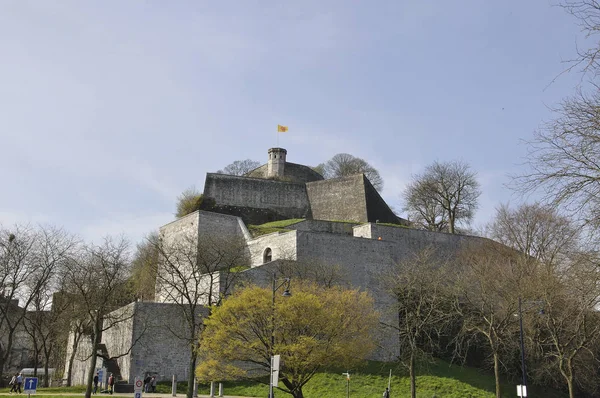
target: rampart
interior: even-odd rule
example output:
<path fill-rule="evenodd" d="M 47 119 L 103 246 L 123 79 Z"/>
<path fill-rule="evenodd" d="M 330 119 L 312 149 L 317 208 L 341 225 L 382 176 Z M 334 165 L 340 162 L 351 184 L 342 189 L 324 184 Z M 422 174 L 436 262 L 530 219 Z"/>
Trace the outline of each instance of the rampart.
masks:
<path fill-rule="evenodd" d="M 306 192 L 306 187 L 304 183 L 287 182 L 255 178 L 241 177 L 209 173 L 206 177 L 204 192 L 205 197 L 214 199 L 216 204 L 214 211 L 226 213 L 238 216 L 248 223 L 262 223 L 275 220 L 297 218 L 311 218 L 310 206 Z"/>
<path fill-rule="evenodd" d="M 332 220 L 362 222 L 368 222 L 367 215 L 363 177 L 362 173 L 354 176 L 307 183 L 306 188 L 312 212 L 312 218 L 316 220 Z"/>

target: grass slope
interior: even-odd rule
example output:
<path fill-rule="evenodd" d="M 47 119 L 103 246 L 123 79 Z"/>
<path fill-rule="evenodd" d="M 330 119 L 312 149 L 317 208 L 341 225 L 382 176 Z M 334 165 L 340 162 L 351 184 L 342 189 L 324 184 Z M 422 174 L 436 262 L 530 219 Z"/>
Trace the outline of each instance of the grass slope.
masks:
<path fill-rule="evenodd" d="M 418 373 L 423 375 L 417 377 L 417 397 L 422 398 L 442 397 L 451 398 L 493 398 L 495 394 L 494 376 L 474 368 L 451 365 L 443 361 L 425 365 Z M 361 398 L 380 397 L 387 385 L 390 368 L 392 372 L 391 386 L 393 398 L 410 398 L 410 387 L 409 380 L 405 372 L 398 370 L 397 364 L 389 364 L 377 362 L 368 362 L 361 368 L 350 371 L 351 375 L 350 386 L 350 396 L 354 398 Z M 346 369 L 337 369 L 326 372 L 318 373 L 304 386 L 303 391 L 306 398 L 337 398 L 346 396 L 346 377 L 342 374 Z M 224 382 L 224 391 L 226 395 L 257 397 L 264 397 L 268 395 L 268 385 L 255 382 Z M 556 391 L 530 387 L 530 395 L 549 398 L 556 398 L 564 396 Z M 503 384 L 503 397 L 516 397 L 516 384 Z M 208 386 L 203 386 L 198 390 L 202 394 L 207 394 L 209 390 Z M 291 396 L 280 391 L 276 396 L 285 397 Z"/>
<path fill-rule="evenodd" d="M 290 219 L 286 220 L 283 220 L 271 222 L 259 225 L 249 225 L 247 226 L 250 233 L 255 237 L 275 232 L 283 231 L 287 230 L 285 228 L 291 225 L 305 220 L 303 219 Z"/>

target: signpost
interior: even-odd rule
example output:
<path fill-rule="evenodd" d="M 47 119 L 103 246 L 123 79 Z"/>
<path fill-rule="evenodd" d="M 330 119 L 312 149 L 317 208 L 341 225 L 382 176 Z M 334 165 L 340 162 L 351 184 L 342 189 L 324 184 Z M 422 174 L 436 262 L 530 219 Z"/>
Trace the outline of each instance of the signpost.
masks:
<path fill-rule="evenodd" d="M 32 394 L 36 394 L 36 391 L 38 382 L 38 378 L 36 377 L 26 377 L 24 380 L 24 388 L 23 392 L 28 395 Z"/>
<path fill-rule="evenodd" d="M 280 355 L 274 355 L 272 358 L 272 367 L 273 371 L 272 376 L 272 386 L 274 387 L 278 387 L 278 383 L 280 366 Z"/>
<path fill-rule="evenodd" d="M 142 398 L 142 391 L 144 383 L 143 379 L 138 377 L 136 377 L 134 383 L 134 398 Z"/>
<path fill-rule="evenodd" d="M 527 389 L 526 385 L 517 385 L 517 396 L 520 397 L 527 397 Z"/>

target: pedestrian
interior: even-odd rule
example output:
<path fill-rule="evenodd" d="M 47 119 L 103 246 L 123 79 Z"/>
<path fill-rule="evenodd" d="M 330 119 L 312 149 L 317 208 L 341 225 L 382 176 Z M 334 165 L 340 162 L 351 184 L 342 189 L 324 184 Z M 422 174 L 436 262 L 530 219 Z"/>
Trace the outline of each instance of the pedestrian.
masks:
<path fill-rule="evenodd" d="M 153 376 L 151 380 L 151 392 L 154 393 L 156 392 L 156 385 L 157 383 L 156 376 Z"/>
<path fill-rule="evenodd" d="M 11 385 L 10 393 L 11 395 L 14 390 L 16 393 L 16 386 L 17 374 L 16 374 L 14 375 L 13 375 L 9 383 L 10 387 Z"/>
<path fill-rule="evenodd" d="M 390 398 L 390 394 L 389 389 L 387 386 L 383 394 L 383 398 Z"/>
<path fill-rule="evenodd" d="M 114 389 L 115 379 L 112 373 L 110 373 L 110 375 L 108 379 L 109 392 L 112 396 Z"/>
<path fill-rule="evenodd" d="M 17 389 L 16 387 L 15 391 L 16 393 L 18 389 L 18 394 L 21 394 L 21 387 L 23 380 L 21 373 L 18 373 L 17 377 L 16 378 L 16 383 Z"/>
<path fill-rule="evenodd" d="M 97 371 L 93 379 L 93 394 L 96 394 L 97 392 L 99 379 L 99 375 Z"/>
<path fill-rule="evenodd" d="M 149 375 L 144 379 L 144 392 L 148 393 L 150 392 L 151 384 L 150 386 L 151 378 Z"/>

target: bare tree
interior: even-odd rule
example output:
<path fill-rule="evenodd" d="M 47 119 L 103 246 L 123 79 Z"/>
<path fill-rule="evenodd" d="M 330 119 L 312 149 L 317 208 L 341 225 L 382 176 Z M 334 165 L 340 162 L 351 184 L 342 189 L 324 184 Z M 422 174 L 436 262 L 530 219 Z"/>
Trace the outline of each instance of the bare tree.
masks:
<path fill-rule="evenodd" d="M 415 220 L 427 229 L 440 231 L 447 224 L 448 232 L 455 233 L 457 224 L 464 223 L 468 225 L 473 218 L 478 206 L 478 199 L 481 193 L 479 184 L 476 178 L 476 173 L 471 170 L 469 165 L 461 161 L 443 162 L 435 162 L 427 167 L 422 174 L 414 175 L 412 183 L 408 185 L 404 193 L 405 205 L 404 207 Z"/>
<path fill-rule="evenodd" d="M 409 220 L 414 224 L 418 225 L 424 229 L 432 231 L 441 232 L 448 230 L 448 218 L 447 213 L 438 200 L 432 193 L 432 188 L 429 182 L 414 179 L 407 186 L 404 192 L 404 200 L 405 204 L 403 210 L 407 211 Z"/>
<path fill-rule="evenodd" d="M 576 18 L 581 29 L 584 34 L 586 39 L 594 38 L 598 33 L 600 29 L 600 3 L 596 0 L 564 0 L 559 3 L 565 10 Z M 596 78 L 599 72 L 600 46 L 596 45 L 581 49 L 577 47 L 577 56 L 568 62 L 570 65 L 565 72 L 578 68 L 585 74 L 590 74 L 592 78 Z"/>
<path fill-rule="evenodd" d="M 457 353 L 483 341 L 489 354 L 493 364 L 496 386 L 496 397 L 501 398 L 501 376 L 502 354 L 507 351 L 507 346 L 512 340 L 517 319 L 514 315 L 518 313 L 518 297 L 529 297 L 523 285 L 535 268 L 525 257 L 506 247 L 490 241 L 475 244 L 468 247 L 459 255 L 457 266 L 459 270 L 458 278 L 453 285 L 456 289 L 455 308 L 462 322 L 461 330 L 457 338 Z"/>
<path fill-rule="evenodd" d="M 533 340 L 542 358 L 546 359 L 560 374 L 567 386 L 570 398 L 574 398 L 576 394 L 575 388 L 577 382 L 584 386 L 586 378 L 594 379 L 597 371 L 596 356 L 600 339 L 600 317 L 597 310 L 600 305 L 600 278 L 597 268 L 598 259 L 595 253 L 581 253 L 573 258 L 568 267 L 565 267 L 561 275 L 545 275 L 537 285 L 536 289 L 544 315 L 537 317 L 539 331 Z"/>
<path fill-rule="evenodd" d="M 528 172 L 514 178 L 514 187 L 524 193 L 541 192 L 544 200 L 555 206 L 560 206 L 572 216 L 593 227 L 600 225 L 600 90 L 596 90 L 591 94 L 585 94 L 580 91 L 574 96 L 566 99 L 554 110 L 556 118 L 546 124 L 534 134 L 534 139 L 528 142 Z"/>
<path fill-rule="evenodd" d="M 318 165 L 315 169 L 327 179 L 342 177 L 363 173 L 375 188 L 380 192 L 383 190 L 384 181 L 377 169 L 376 169 L 365 160 L 346 153 L 340 153 L 335 155 L 329 160 L 322 165 Z"/>
<path fill-rule="evenodd" d="M 228 165 L 223 169 L 216 172 L 220 174 L 225 174 L 238 176 L 242 176 L 259 167 L 260 166 L 260 162 L 249 159 L 244 160 L 237 160 L 232 163 Z"/>
<path fill-rule="evenodd" d="M 382 275 L 382 280 L 386 290 L 395 298 L 395 305 L 391 308 L 398 322 L 394 324 L 385 324 L 385 326 L 392 329 L 397 333 L 400 352 L 399 361 L 409 369 L 411 397 L 416 398 L 416 359 L 420 357 L 430 357 L 433 351 L 437 349 L 442 336 L 448 332 L 453 319 L 452 302 L 447 285 L 446 265 L 436 254 L 432 247 L 416 253 L 410 258 L 396 264 Z"/>
<path fill-rule="evenodd" d="M 578 249 L 579 230 L 569 218 L 559 215 L 555 208 L 537 203 L 533 204 L 524 204 L 512 210 L 505 204 L 497 208 L 495 217 L 488 227 L 488 234 L 494 240 L 537 259 L 550 271 L 554 271 L 555 265 L 564 260 L 565 256 Z"/>
<path fill-rule="evenodd" d="M 74 256 L 66 263 L 64 275 L 65 288 L 79 303 L 90 325 L 91 355 L 88 367 L 87 378 L 86 398 L 91 398 L 93 379 L 102 336 L 102 332 L 131 318 L 130 314 L 115 310 L 131 300 L 126 282 L 130 272 L 130 261 L 128 249 L 128 244 L 124 239 L 114 240 L 107 237 L 101 245 L 88 245 L 82 248 L 81 252 Z"/>
<path fill-rule="evenodd" d="M 32 304 L 51 289 L 51 282 L 59 267 L 63 263 L 75 244 L 75 240 L 62 230 L 50 227 L 17 226 L 9 230 L 0 228 L 0 286 L 1 290 L 0 309 L 0 330 L 4 332 L 3 340 L 4 350 L 0 354 L 0 373 L 4 370 L 5 365 L 10 356 L 16 333 L 23 325 L 26 315 L 26 310 L 31 308 Z"/>
<path fill-rule="evenodd" d="M 156 296 L 159 301 L 175 303 L 178 307 L 178 315 L 173 315 L 183 318 L 185 327 L 181 330 L 170 328 L 172 334 L 186 343 L 190 349 L 190 355 L 187 398 L 192 398 L 199 339 L 203 326 L 203 320 L 213 306 L 218 305 L 239 278 L 239 272 L 249 266 L 249 259 L 244 239 L 240 238 L 224 238 L 213 235 L 204 234 L 199 237 L 197 233 L 182 233 L 174 237 L 165 236 L 153 244 L 159 255 L 159 265 L 157 275 Z"/>

